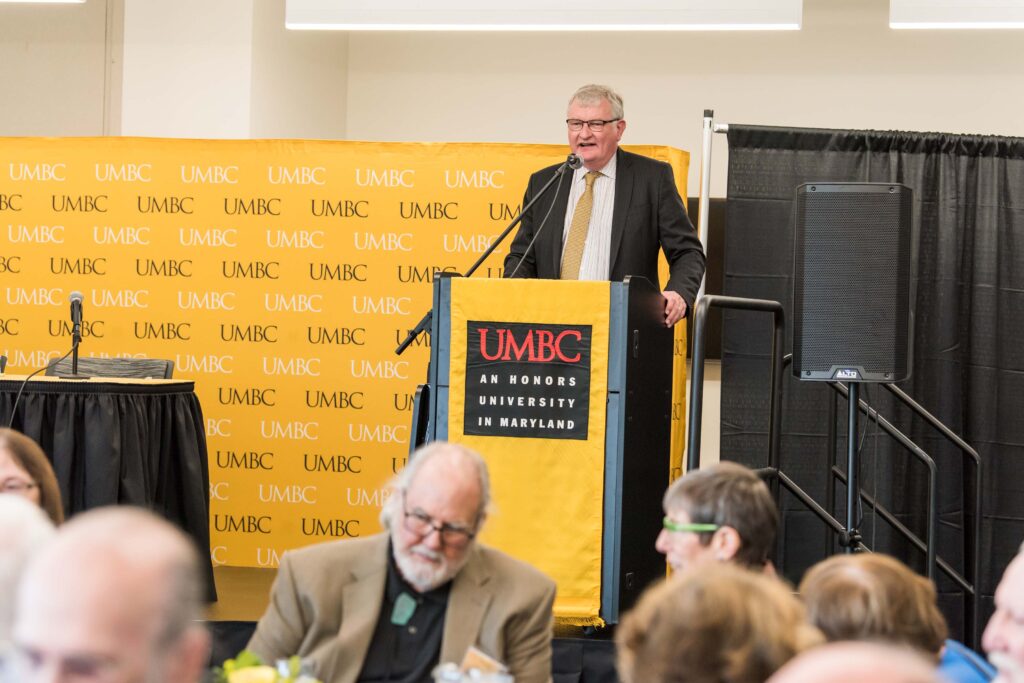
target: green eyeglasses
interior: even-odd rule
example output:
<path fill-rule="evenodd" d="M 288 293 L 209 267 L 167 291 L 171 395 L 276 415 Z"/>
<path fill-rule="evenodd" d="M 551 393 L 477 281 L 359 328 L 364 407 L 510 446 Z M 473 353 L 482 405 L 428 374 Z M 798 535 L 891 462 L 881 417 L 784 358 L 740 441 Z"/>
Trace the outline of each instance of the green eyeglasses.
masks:
<path fill-rule="evenodd" d="M 687 532 L 700 533 L 713 532 L 719 529 L 721 525 L 706 523 L 695 523 L 681 524 L 673 521 L 667 515 L 663 519 L 663 525 L 664 529 L 674 532 Z"/>

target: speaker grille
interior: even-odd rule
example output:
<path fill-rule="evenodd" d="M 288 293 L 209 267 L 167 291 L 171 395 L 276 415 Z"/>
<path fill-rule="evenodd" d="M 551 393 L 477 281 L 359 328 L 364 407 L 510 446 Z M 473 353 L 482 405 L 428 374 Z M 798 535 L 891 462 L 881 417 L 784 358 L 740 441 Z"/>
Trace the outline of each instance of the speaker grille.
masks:
<path fill-rule="evenodd" d="M 897 381 L 910 375 L 912 326 L 912 229 L 911 216 L 912 194 L 909 188 L 894 184 L 821 184 L 801 185 L 797 191 L 794 267 L 794 372 L 803 379 L 848 379 L 868 381 Z"/>

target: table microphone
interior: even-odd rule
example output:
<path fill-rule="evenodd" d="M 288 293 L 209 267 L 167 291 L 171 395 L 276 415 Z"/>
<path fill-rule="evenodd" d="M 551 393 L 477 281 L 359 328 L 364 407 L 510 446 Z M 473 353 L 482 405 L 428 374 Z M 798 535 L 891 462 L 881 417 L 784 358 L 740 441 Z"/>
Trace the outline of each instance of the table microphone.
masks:
<path fill-rule="evenodd" d="M 78 376 L 78 348 L 82 340 L 81 331 L 82 331 L 83 301 L 84 297 L 80 291 L 74 291 L 69 295 L 70 305 L 70 314 L 72 325 L 72 376 Z"/>
<path fill-rule="evenodd" d="M 72 346 L 68 351 L 55 361 L 48 362 L 30 374 L 22 381 L 13 404 L 8 422 L 8 428 L 12 428 L 18 404 L 28 381 L 51 366 L 55 366 L 72 354 L 72 373 L 70 377 L 61 377 L 65 379 L 88 379 L 78 375 L 77 369 L 78 361 L 78 348 L 81 341 L 84 296 L 78 291 L 74 291 L 69 295 L 70 307 L 70 314 L 72 325 Z M 6 357 L 3 357 L 4 365 L 6 364 Z"/>

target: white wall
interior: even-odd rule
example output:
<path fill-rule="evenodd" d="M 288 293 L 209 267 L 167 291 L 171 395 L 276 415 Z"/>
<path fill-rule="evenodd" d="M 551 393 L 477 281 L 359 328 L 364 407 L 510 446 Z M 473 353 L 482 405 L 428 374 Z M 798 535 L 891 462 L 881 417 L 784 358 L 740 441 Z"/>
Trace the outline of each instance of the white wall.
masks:
<path fill-rule="evenodd" d="M 804 0 L 804 26 L 800 32 L 734 32 L 603 35 L 559 34 L 353 34 L 350 39 L 348 136 L 359 139 L 563 142 L 565 100 L 577 85 L 592 81 L 609 83 L 624 94 L 629 126 L 623 141 L 641 144 L 667 144 L 691 151 L 690 188 L 696 188 L 702 111 L 710 107 L 720 122 L 838 128 L 874 128 L 1024 136 L 1024 57 L 1024 31 L 895 31 L 888 28 L 888 0 Z M 712 196 L 725 196 L 725 139 L 716 135 Z"/>
<path fill-rule="evenodd" d="M 700 466 L 705 467 L 720 461 L 721 421 L 721 361 L 706 361 L 704 369 L 704 389 L 701 426 L 701 459 Z M 688 365 L 686 391 L 689 398 L 691 369 Z M 688 423 L 686 441 L 688 443 L 690 425 Z"/>
<path fill-rule="evenodd" d="M 84 5 L 41 5 L 0 4 L 0 136 L 84 135 L 101 135 L 104 129 L 104 91 L 106 82 L 107 4 L 104 0 L 92 0 Z"/>
<path fill-rule="evenodd" d="M 252 70 L 250 132 L 252 138 L 346 139 L 346 126 L 348 34 L 288 31 L 284 26 L 284 2 L 255 0 L 253 19 Z"/>
<path fill-rule="evenodd" d="M 250 106 L 253 56 L 253 0 L 175 0 L 171 2 L 154 2 L 150 0 L 124 0 L 124 59 L 120 134 L 127 136 L 157 136 L 211 138 L 247 138 L 250 134 Z"/>

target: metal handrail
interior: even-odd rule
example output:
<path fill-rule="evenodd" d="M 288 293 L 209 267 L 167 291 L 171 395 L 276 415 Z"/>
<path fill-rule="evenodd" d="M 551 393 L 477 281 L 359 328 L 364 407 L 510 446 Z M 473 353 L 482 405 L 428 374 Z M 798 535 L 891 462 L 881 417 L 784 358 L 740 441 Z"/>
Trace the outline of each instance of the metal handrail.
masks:
<path fill-rule="evenodd" d="M 784 314 L 781 304 L 775 301 L 713 295 L 706 295 L 698 300 L 694 311 L 692 360 L 688 420 L 687 471 L 699 469 L 707 315 L 712 307 L 769 312 L 773 313 L 773 327 L 769 432 L 769 467 L 758 471 L 771 481 L 773 493 L 778 503 L 780 493 L 779 484 L 789 491 L 838 534 L 848 530 L 780 470 L 782 371 L 792 360 L 791 354 L 783 356 L 784 340 Z M 929 472 L 929 499 L 926 538 L 923 542 L 887 510 L 858 486 L 857 493 L 877 514 L 917 548 L 926 554 L 927 574 L 933 580 L 936 566 L 962 589 L 970 602 L 968 631 L 974 648 L 980 644 L 980 606 L 978 584 L 980 573 L 981 486 L 982 478 L 981 461 L 978 452 L 894 384 L 882 384 L 898 399 L 927 421 L 965 453 L 975 466 L 972 537 L 966 545 L 970 553 L 970 577 L 964 577 L 936 554 L 935 543 L 937 536 L 937 467 L 931 457 L 867 403 L 858 399 L 857 407 L 927 467 Z M 828 382 L 833 389 L 849 400 L 849 389 L 839 382 Z M 833 466 L 832 474 L 846 483 L 845 475 Z M 867 550 L 863 543 L 855 540 L 857 548 Z"/>
<path fill-rule="evenodd" d="M 983 487 L 981 458 L 978 452 L 959 436 L 905 392 L 894 384 L 888 383 L 882 385 L 900 401 L 927 422 L 949 441 L 953 443 L 974 465 L 975 475 L 972 506 L 973 510 L 972 536 L 973 543 L 967 545 L 972 557 L 965 560 L 964 567 L 970 567 L 970 579 L 972 588 L 978 586 L 981 574 L 981 560 L 980 545 L 982 530 L 982 495 Z M 972 589 L 971 618 L 971 629 L 972 645 L 976 650 L 980 645 L 981 634 L 980 621 L 980 595 Z"/>
<path fill-rule="evenodd" d="M 687 450 L 687 470 L 699 469 L 705 350 L 705 330 L 708 312 L 712 307 L 768 312 L 773 313 L 773 329 L 771 379 L 771 395 L 769 425 L 769 466 L 778 469 L 781 438 L 781 406 L 784 341 L 784 309 L 778 301 L 711 295 L 706 295 L 698 299 L 694 312 L 693 339 L 688 420 L 689 430 Z"/>

